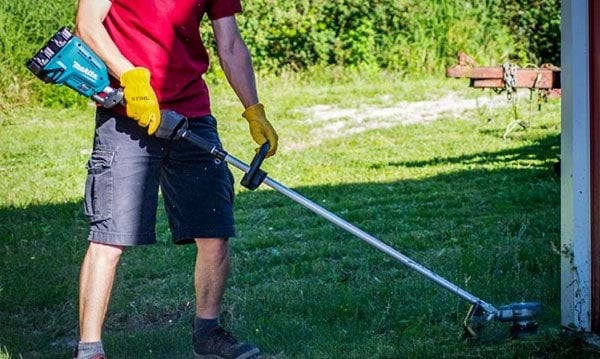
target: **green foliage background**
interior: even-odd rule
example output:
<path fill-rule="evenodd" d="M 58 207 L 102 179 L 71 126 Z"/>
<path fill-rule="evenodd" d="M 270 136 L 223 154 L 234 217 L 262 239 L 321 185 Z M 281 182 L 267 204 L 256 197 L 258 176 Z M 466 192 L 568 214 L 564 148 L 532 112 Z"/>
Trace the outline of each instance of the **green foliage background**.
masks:
<path fill-rule="evenodd" d="M 466 51 L 483 64 L 496 64 L 510 59 L 521 62 L 551 62 L 559 65 L 560 47 L 560 0 L 337 0 L 245 0 L 244 14 L 239 17 L 240 28 L 253 54 L 255 66 L 260 73 L 275 73 L 338 66 L 348 71 L 367 71 L 384 69 L 417 76 L 426 73 L 441 73 L 445 67 L 453 63 L 458 51 Z M 85 103 L 68 89 L 46 86 L 27 72 L 23 65 L 60 26 L 73 24 L 77 0 L 15 0 L 0 2 L 0 111 L 19 105 L 37 103 L 47 106 L 67 106 Z M 202 30 L 207 43 L 212 43 L 209 24 L 205 23 Z M 218 67 L 213 67 L 212 73 L 219 72 Z"/>

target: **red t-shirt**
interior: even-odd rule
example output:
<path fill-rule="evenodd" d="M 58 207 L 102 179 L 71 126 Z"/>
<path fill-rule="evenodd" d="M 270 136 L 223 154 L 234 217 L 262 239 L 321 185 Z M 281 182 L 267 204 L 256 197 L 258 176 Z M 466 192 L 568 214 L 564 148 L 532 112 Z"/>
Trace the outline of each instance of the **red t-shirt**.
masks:
<path fill-rule="evenodd" d="M 240 0 L 112 0 L 112 5 L 105 19 L 104 24 L 109 34 L 123 55 L 136 66 L 147 68 L 151 74 L 151 84 L 159 100 L 161 109 L 170 109 L 189 117 L 203 116 L 211 113 L 208 89 L 203 79 L 203 74 L 208 70 L 209 58 L 199 33 L 200 21 L 205 13 L 213 20 L 234 15 L 242 10 Z M 113 78 L 113 85 L 119 87 L 119 81 Z"/>

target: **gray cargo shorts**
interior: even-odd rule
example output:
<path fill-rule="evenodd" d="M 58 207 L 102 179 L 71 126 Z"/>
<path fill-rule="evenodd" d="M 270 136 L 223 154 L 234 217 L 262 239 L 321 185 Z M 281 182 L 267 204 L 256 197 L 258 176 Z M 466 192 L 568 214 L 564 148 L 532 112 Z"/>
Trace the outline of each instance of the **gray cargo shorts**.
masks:
<path fill-rule="evenodd" d="M 109 244 L 129 246 L 156 243 L 155 229 L 159 186 L 162 193 L 173 242 L 177 244 L 193 243 L 195 238 L 227 238 L 235 236 L 233 209 L 234 192 L 233 187 L 233 176 L 225 163 L 217 160 L 185 140 L 171 141 L 147 135 L 147 129 L 140 127 L 134 120 L 99 107 L 96 114 L 96 127 L 92 154 L 87 166 L 88 174 L 85 187 L 84 211 L 90 222 L 90 241 Z M 212 143 L 220 146 L 216 119 L 211 115 L 188 120 L 190 130 Z"/>

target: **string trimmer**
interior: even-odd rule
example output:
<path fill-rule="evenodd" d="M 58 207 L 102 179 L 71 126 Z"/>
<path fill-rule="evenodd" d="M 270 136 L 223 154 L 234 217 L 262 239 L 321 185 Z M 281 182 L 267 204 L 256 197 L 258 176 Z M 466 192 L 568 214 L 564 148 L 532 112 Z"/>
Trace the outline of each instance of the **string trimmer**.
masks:
<path fill-rule="evenodd" d="M 268 143 L 263 144 L 249 165 L 232 156 L 222 149 L 212 145 L 188 129 L 188 120 L 183 116 L 169 110 L 161 112 L 161 125 L 156 133 L 158 137 L 173 140 L 186 140 L 209 153 L 217 159 L 226 162 L 244 172 L 241 184 L 253 191 L 261 184 L 268 186 L 397 260 L 399 262 L 412 269 L 471 304 L 464 322 L 465 335 L 470 338 L 477 338 L 481 330 L 491 321 L 510 322 L 510 334 L 515 337 L 534 332 L 538 326 L 534 316 L 542 309 L 540 302 L 521 302 L 495 307 L 442 277 L 376 238 L 303 196 L 271 178 L 260 167 L 269 149 Z M 48 83 L 66 85 L 80 94 L 91 98 L 104 107 L 109 108 L 123 103 L 122 90 L 110 87 L 107 68 L 101 59 L 79 39 L 66 28 L 61 28 L 36 55 L 27 61 L 26 66 L 38 77 Z"/>

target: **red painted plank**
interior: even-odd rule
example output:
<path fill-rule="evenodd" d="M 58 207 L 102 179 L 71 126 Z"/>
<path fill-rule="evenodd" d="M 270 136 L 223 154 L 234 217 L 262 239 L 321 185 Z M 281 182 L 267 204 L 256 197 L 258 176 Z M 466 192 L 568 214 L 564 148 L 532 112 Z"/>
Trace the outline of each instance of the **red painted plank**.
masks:
<path fill-rule="evenodd" d="M 560 88 L 560 82 L 558 78 L 557 72 L 547 69 L 540 69 L 538 74 L 538 71 L 527 69 L 521 69 L 516 71 L 516 88 L 532 88 L 547 89 Z M 506 86 L 502 77 L 496 78 L 473 77 L 472 79 L 471 86 L 478 88 L 502 88 Z"/>
<path fill-rule="evenodd" d="M 505 87 L 503 78 L 504 76 L 504 71 L 502 67 L 476 67 L 457 65 L 447 69 L 446 73 L 447 77 L 464 78 L 472 78 L 471 86 L 482 88 L 501 88 Z M 556 70 L 547 68 L 533 69 L 528 68 L 524 69 L 516 69 L 516 88 L 530 88 L 549 89 L 560 88 L 560 70 Z"/>

